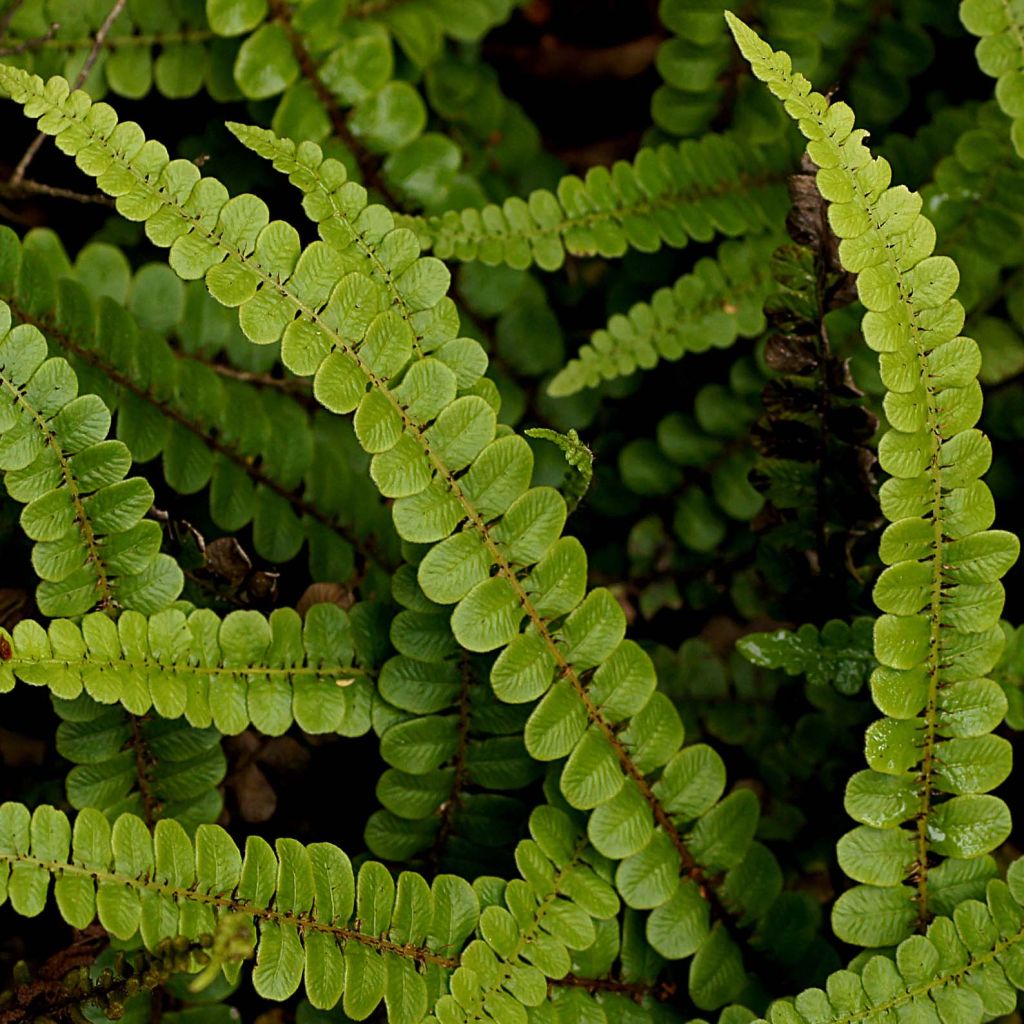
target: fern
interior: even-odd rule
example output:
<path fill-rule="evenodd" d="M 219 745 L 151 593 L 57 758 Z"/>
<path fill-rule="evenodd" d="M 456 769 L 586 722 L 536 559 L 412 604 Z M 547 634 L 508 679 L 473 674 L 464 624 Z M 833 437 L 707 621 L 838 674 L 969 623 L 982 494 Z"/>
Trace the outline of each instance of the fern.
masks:
<path fill-rule="evenodd" d="M 571 805 L 593 812 L 587 832 L 599 853 L 625 861 L 636 885 L 619 880 L 626 899 L 653 911 L 646 931 L 655 948 L 676 959 L 696 954 L 690 974 L 691 994 L 703 1005 L 718 1006 L 735 996 L 744 980 L 739 953 L 726 929 L 710 926 L 707 898 L 720 905 L 710 881 L 724 870 L 741 867 L 757 822 L 757 800 L 749 790 L 736 790 L 719 803 L 720 785 L 692 797 L 682 795 L 695 768 L 670 705 L 654 693 L 654 671 L 640 647 L 625 639 L 622 613 L 606 589 L 585 594 L 586 560 L 578 541 L 559 538 L 566 513 L 563 499 L 549 488 L 526 489 L 530 470 L 524 442 L 513 436 L 495 438 L 495 414 L 486 391 L 472 393 L 482 368 L 471 345 L 452 341 L 450 324 L 439 315 L 449 275 L 436 259 L 417 260 L 407 231 L 391 230 L 390 217 L 365 203 L 365 192 L 313 146 L 278 142 L 269 133 L 238 129 L 238 135 L 269 156 L 306 192 L 305 206 L 335 247 L 316 241 L 301 253 L 294 230 L 270 218 L 255 196 L 228 200 L 225 189 L 183 161 L 169 162 L 160 144 L 145 142 L 137 125 L 121 125 L 57 79 L 47 85 L 23 72 L 5 70 L 1 81 L 83 166 L 99 173 L 100 186 L 116 191 L 121 214 L 146 220 L 150 239 L 171 247 L 170 264 L 187 280 L 204 276 L 213 296 L 238 308 L 243 329 L 256 344 L 282 340 L 282 357 L 294 373 L 313 376 L 316 397 L 336 413 L 355 411 L 355 434 L 372 455 L 371 476 L 393 504 L 396 527 L 407 542 L 434 545 L 419 564 L 417 579 L 428 600 L 451 605 L 453 637 L 469 652 L 501 651 L 490 678 L 499 698 L 515 704 L 543 699 L 526 725 L 530 755 L 543 761 L 565 758 L 560 787 Z M 389 303 L 387 280 L 369 273 L 355 234 L 369 230 L 410 320 Z M 744 903 L 743 883 L 725 876 L 723 893 L 740 914 Z M 662 778 L 655 784 L 645 774 L 661 766 Z M 440 380 L 424 393 L 422 380 Z M 715 963 L 714 983 L 703 981 Z"/>
<path fill-rule="evenodd" d="M 722 15 L 723 9 L 742 13 L 796 55 L 800 70 L 818 84 L 839 83 L 875 125 L 889 123 L 905 109 L 911 97 L 910 80 L 927 67 L 934 49 L 926 29 L 936 21 L 948 32 L 948 18 L 928 4 L 877 5 L 859 0 L 845 0 L 809 5 L 793 0 L 758 0 L 740 5 L 729 0 L 696 4 L 683 0 L 662 0 L 658 14 L 673 36 L 660 47 L 656 63 L 664 82 L 652 96 L 651 113 L 656 126 L 673 135 L 697 135 L 727 116 L 756 144 L 769 143 L 783 134 L 784 118 L 756 89 L 751 77 L 735 61 Z"/>
<path fill-rule="evenodd" d="M 542 188 L 531 192 L 527 200 L 512 196 L 501 205 L 489 204 L 481 209 L 451 210 L 434 217 L 403 220 L 438 257 L 523 268 L 535 263 L 543 270 L 556 270 L 568 255 L 621 256 L 629 247 L 648 252 L 666 245 L 683 248 L 689 240 L 708 241 L 718 232 L 728 235 L 754 233 L 778 225 L 782 195 L 776 183 L 789 163 L 788 146 L 781 145 L 762 150 L 742 146 L 733 137 L 710 135 L 700 140 L 642 150 L 633 163 L 617 162 L 611 170 L 595 166 L 583 180 L 571 174 L 560 181 L 555 193 Z"/>
<path fill-rule="evenodd" d="M 982 857 L 1007 838 L 1010 814 L 1000 799 L 987 794 L 1009 774 L 1010 744 L 990 732 L 1002 717 L 1001 694 L 994 683 L 980 678 L 997 663 L 1004 639 L 997 623 L 1004 599 L 1000 576 L 1015 562 L 1020 545 L 1012 534 L 989 529 L 994 513 L 990 491 L 979 479 L 991 459 L 989 442 L 975 426 L 982 404 L 974 374 L 979 362 L 976 344 L 958 336 L 964 310 L 952 297 L 959 276 L 950 258 L 931 256 L 936 232 L 920 213 L 921 198 L 903 188 L 889 188 L 889 164 L 867 152 L 848 105 L 828 102 L 777 53 L 731 15 L 730 26 L 753 70 L 783 102 L 809 140 L 808 154 L 818 166 L 817 186 L 830 204 L 829 223 L 842 240 L 839 253 L 844 268 L 857 274 L 865 340 L 879 354 L 890 426 L 879 445 L 880 466 L 893 477 L 881 489 L 882 510 L 891 523 L 881 541 L 881 557 L 889 567 L 878 579 L 873 595 L 883 614 L 875 626 L 875 654 L 880 664 L 872 678 L 872 695 L 885 716 L 868 729 L 866 749 L 870 771 L 853 777 L 846 804 L 861 825 L 838 843 L 840 866 L 860 884 L 842 895 L 833 909 L 833 925 L 840 938 L 864 946 L 892 945 L 929 921 L 944 879 L 963 875 L 956 862 Z M 984 712 L 961 726 L 955 712 L 962 700 L 984 705 Z M 931 861 L 935 856 L 953 858 L 940 878 Z"/>
<path fill-rule="evenodd" d="M 223 797 L 219 789 L 227 770 L 227 761 L 220 743 L 221 735 L 214 727 L 194 728 L 184 719 L 164 720 L 152 715 L 134 715 L 117 706 L 103 706 L 84 694 L 73 700 L 54 699 L 54 708 L 61 721 L 56 733 L 57 752 L 73 765 L 66 778 L 66 801 L 75 809 L 95 808 L 112 820 L 126 811 L 140 817 L 151 825 L 161 818 L 173 818 L 191 834 L 199 824 L 217 820 L 223 810 Z"/>
<path fill-rule="evenodd" d="M 48 359 L 45 338 L 32 326 L 12 327 L 10 307 L 0 303 L 0 446 L 0 461 L 7 493 L 26 505 L 20 518 L 24 531 L 34 543 L 33 566 L 42 580 L 36 597 L 45 615 L 76 615 L 94 608 L 111 609 L 121 605 L 144 612 L 161 607 L 179 594 L 183 580 L 179 567 L 169 556 L 159 554 L 161 532 L 158 524 L 144 519 L 154 495 L 146 480 L 126 476 L 132 462 L 124 444 L 106 439 L 111 415 L 97 395 L 78 396 L 78 380 L 65 359 Z"/>
<path fill-rule="evenodd" d="M 773 247 L 770 236 L 742 242 L 724 242 L 715 259 L 699 259 L 693 270 L 669 288 L 660 288 L 648 302 L 635 303 L 625 315 L 616 313 L 551 381 L 548 391 L 554 396 L 564 396 L 640 370 L 651 370 L 663 359 L 673 361 L 688 353 L 698 353 L 713 348 L 728 348 L 739 337 L 755 337 L 765 329 L 761 309 L 772 286 L 772 278 L 766 271 L 766 259 Z"/>
<path fill-rule="evenodd" d="M 954 259 L 961 268 L 962 280 L 959 293 L 969 314 L 986 303 L 997 288 L 1000 270 L 1019 265 L 1021 258 L 1019 227 L 1023 218 L 1013 199 L 1024 182 L 1024 169 L 1010 142 L 1007 121 L 990 103 L 978 111 L 972 123 L 958 137 L 951 153 L 936 163 L 933 178 L 922 190 L 922 199 L 934 220 L 938 237 L 937 249 Z"/>
<path fill-rule="evenodd" d="M 1013 121 L 1011 137 L 1018 155 L 1024 156 L 1024 10 L 1018 0 L 962 0 L 959 8 L 961 20 L 968 31 L 981 38 L 976 48 L 976 57 L 982 71 L 997 79 L 995 94 L 1000 107 Z"/>
<path fill-rule="evenodd" d="M 221 62 L 224 52 L 216 43 L 199 6 L 174 0 L 157 6 L 129 6 L 119 16 L 104 40 L 104 48 L 83 87 L 99 100 L 108 90 L 127 99 L 140 99 L 155 88 L 161 95 L 178 100 L 191 97 L 204 87 L 221 100 L 229 100 L 238 95 L 223 74 Z M 54 0 L 24 0 L 13 13 L 4 43 L 25 48 L 18 54 L 21 65 L 42 75 L 62 74 L 74 79 L 94 44 L 92 35 L 100 26 L 108 10 L 101 5 L 69 4 Z"/>
<path fill-rule="evenodd" d="M 175 821 L 159 821 L 151 834 L 139 818 L 124 813 L 111 824 L 96 811 L 81 811 L 71 826 L 62 812 L 45 805 L 33 810 L 9 802 L 0 807 L 0 895 L 21 915 L 36 916 L 47 903 L 52 876 L 54 901 L 67 923 L 84 929 L 96 918 L 111 935 L 128 940 L 137 932 L 151 951 L 169 939 L 196 939 L 215 930 L 226 915 L 248 919 L 259 927 L 253 983 L 260 996 L 287 999 L 302 983 L 312 1004 L 328 1010 L 339 1001 L 349 1017 L 364 1019 L 383 1001 L 391 1020 L 418 1022 L 432 1009 L 442 1019 L 527 1020 L 524 1008 L 545 1002 L 549 983 L 570 973 L 569 949 L 593 943 L 596 921 L 613 917 L 619 906 L 614 890 L 588 863 L 587 845 L 565 813 L 547 807 L 536 810 L 531 820 L 532 837 L 516 848 L 524 877 L 480 893 L 457 876 L 438 875 L 431 884 L 410 871 L 394 879 L 380 863 L 364 862 L 356 873 L 347 855 L 331 844 L 278 840 L 273 848 L 259 837 L 249 837 L 243 855 L 225 831 L 211 824 L 198 828 L 193 842 Z M 451 983 L 461 999 L 440 992 L 452 972 Z"/>
<path fill-rule="evenodd" d="M 54 620 L 46 631 L 31 619 L 18 623 L 11 634 L 3 633 L 11 654 L 0 666 L 0 691 L 11 689 L 16 678 L 33 685 L 44 685 L 59 699 L 71 702 L 84 693 L 100 704 L 119 704 L 133 715 L 145 715 L 153 708 L 163 720 L 184 717 L 198 730 L 214 725 L 221 734 L 237 734 L 252 724 L 268 735 L 281 735 L 296 721 L 306 732 L 360 735 L 369 729 L 373 689 L 365 670 L 351 664 L 354 651 L 347 613 L 333 604 L 313 605 L 304 622 L 290 609 L 277 609 L 268 619 L 254 611 L 235 611 L 222 619 L 206 608 L 189 613 L 171 608 L 149 617 L 126 610 L 115 623 L 98 612 L 84 617 L 80 626 L 68 620 Z"/>
<path fill-rule="evenodd" d="M 772 1024 L 799 1024 L 806 1020 L 874 1024 L 900 1017 L 949 1020 L 964 1024 L 975 1024 L 1015 1012 L 1019 990 L 1024 987 L 1021 952 L 1024 891 L 1020 861 L 1010 866 L 1006 883 L 996 880 L 989 882 L 983 899 L 964 899 L 951 916 L 938 917 L 930 923 L 925 934 L 911 936 L 898 943 L 894 957 L 877 955 L 863 960 L 855 969 L 839 971 L 829 977 L 826 987 L 808 989 L 792 1000 L 775 1002 L 764 1019 Z"/>
<path fill-rule="evenodd" d="M 967 1024 L 1011 1014 L 1017 1001 L 1023 896 L 1007 808 L 995 795 L 1021 720 L 1016 633 L 1000 580 L 1017 558 L 1017 540 L 996 529 L 993 495 L 1013 501 L 1024 346 L 1011 1 L 962 6 L 983 25 L 982 61 L 1005 61 L 996 103 L 963 103 L 971 85 L 940 72 L 963 39 L 953 5 L 748 0 L 742 13 L 792 51 L 799 72 L 723 9 L 734 4 L 663 0 L 667 34 L 654 68 L 642 69 L 666 35 L 629 11 L 642 38 L 623 42 L 565 6 L 511 0 L 0 0 L 0 87 L 97 183 L 102 196 L 22 179 L 39 134 L 1 192 L 0 215 L 30 230 L 0 231 L 0 530 L 12 584 L 0 588 L 0 903 L 40 920 L 26 927 L 29 956 L 64 919 L 92 949 L 112 942 L 93 969 L 101 1013 L 226 1024 L 254 999 L 297 1024 L 373 1018 L 402 1024 L 680 1024 L 920 1019 Z M 660 74 L 653 128 L 605 118 L 605 84 L 581 94 L 578 141 L 539 111 L 570 64 L 568 82 L 613 74 L 624 109 Z M 104 92 L 195 96 L 178 160 L 99 100 Z M 245 782 L 305 762 L 316 784 L 277 802 L 274 845 L 251 835 L 243 852 L 214 821 L 251 820 Z M 22 584 L 39 530 L 39 500 L 72 503 L 60 527 L 83 585 L 44 579 L 37 608 Z M 104 488 L 137 488 L 113 504 L 148 544 L 131 553 L 175 583 L 139 599 L 103 513 Z M 905 110 L 920 70 L 933 122 L 915 137 L 882 139 L 898 170 L 866 149 L 860 124 L 883 129 Z M 271 220 L 282 187 L 235 140 L 281 172 L 312 225 Z M 102 427 L 80 452 L 64 429 L 68 410 L 88 399 Z M 117 981 L 114 947 L 139 952 L 158 991 Z M 80 1014 L 91 988 L 79 970 L 68 998 L 27 1003 L 32 1013 Z M 268 129 L 220 123 L 218 105 L 239 100 Z M 335 845 L 314 840 L 313 813 L 333 813 Z M 83 454 L 114 476 L 82 487 Z M 801 174 L 787 114 L 810 139 Z M 529 54 L 542 48 L 557 77 L 544 82 Z M 220 1003 L 255 958 L 236 1008 Z M 58 220 L 61 203 L 84 201 L 83 219 Z M 150 243 L 169 250 L 169 266 L 147 263 Z M 135 223 L 108 222 L 83 246 L 107 208 Z M 873 449 L 887 477 L 874 503 Z"/>
<path fill-rule="evenodd" d="M 753 664 L 768 668 L 783 668 L 788 675 L 804 675 L 812 685 L 833 685 L 840 693 L 853 694 L 863 688 L 876 664 L 871 647 L 872 621 L 864 616 L 848 624 L 832 619 L 819 630 L 809 624 L 800 627 L 798 631 L 780 630 L 770 633 L 751 633 L 739 639 L 736 648 Z"/>

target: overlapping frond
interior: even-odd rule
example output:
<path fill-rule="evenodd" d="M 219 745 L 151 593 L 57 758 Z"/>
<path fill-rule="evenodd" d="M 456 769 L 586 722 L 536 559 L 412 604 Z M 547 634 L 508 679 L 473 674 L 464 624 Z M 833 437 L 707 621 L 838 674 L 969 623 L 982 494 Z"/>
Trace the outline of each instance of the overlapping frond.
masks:
<path fill-rule="evenodd" d="M 198 282 L 187 288 L 164 266 L 152 264 L 132 277 L 120 251 L 97 243 L 84 249 L 73 267 L 55 235 L 35 231 L 22 242 L 7 226 L 0 229 L 0 299 L 9 304 L 14 322 L 37 326 L 115 415 L 114 434 L 139 464 L 161 455 L 164 479 L 176 493 L 190 494 L 208 487 L 211 517 L 218 528 L 234 532 L 250 525 L 256 553 L 274 563 L 290 560 L 307 543 L 318 573 L 325 578 L 347 578 L 357 557 L 387 564 L 395 559 L 395 538 L 371 483 L 365 480 L 365 460 L 348 425 L 322 413 L 311 415 L 298 394 L 220 372 L 204 360 L 224 347 L 233 353 L 241 341 L 210 310 L 221 311 Z"/>
<path fill-rule="evenodd" d="M 548 1002 L 549 986 L 570 974 L 573 952 L 593 946 L 599 924 L 615 916 L 620 904 L 600 857 L 596 857 L 568 814 L 551 807 L 539 807 L 531 817 L 531 837 L 518 843 L 516 854 L 521 876 L 508 883 L 486 878 L 475 887 L 455 875 L 437 875 L 431 883 L 409 870 L 395 877 L 381 864 L 367 860 L 356 871 L 343 851 L 331 844 L 278 839 L 273 847 L 257 836 L 249 836 L 243 852 L 218 825 L 200 824 L 192 839 L 175 820 L 159 820 L 151 832 L 139 817 L 123 813 L 112 822 L 95 810 L 80 811 L 72 825 L 62 812 L 44 804 L 31 812 L 21 804 L 0 805 L 0 898 L 24 916 L 37 916 L 52 898 L 67 923 L 84 929 L 96 918 L 111 935 L 127 941 L 137 935 L 151 951 L 170 938 L 192 940 L 215 931 L 224 918 L 248 920 L 258 929 L 253 985 L 262 997 L 283 1001 L 302 985 L 312 1005 L 328 1010 L 339 1003 L 348 1016 L 361 1021 L 383 1002 L 390 1021 L 415 1024 L 428 1019 L 526 1024 L 528 1009 Z"/>
<path fill-rule="evenodd" d="M 1011 865 L 1006 882 L 990 880 L 981 899 L 963 899 L 952 914 L 934 919 L 924 934 L 910 936 L 899 943 L 892 956 L 878 955 L 863 959 L 854 967 L 830 975 L 826 987 L 808 989 L 791 1000 L 779 1001 L 771 1006 L 764 1020 L 773 1024 L 878 1024 L 895 1019 L 921 1019 L 976 1024 L 1014 1013 L 1024 980 L 1024 867 L 1020 860 Z"/>

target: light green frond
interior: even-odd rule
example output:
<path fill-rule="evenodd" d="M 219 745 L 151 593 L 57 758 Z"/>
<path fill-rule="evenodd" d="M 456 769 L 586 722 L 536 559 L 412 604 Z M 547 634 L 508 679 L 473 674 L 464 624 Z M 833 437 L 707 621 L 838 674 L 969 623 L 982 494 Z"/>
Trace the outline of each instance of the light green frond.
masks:
<path fill-rule="evenodd" d="M 844 268 L 856 274 L 859 297 L 867 310 L 861 327 L 867 344 L 878 353 L 889 429 L 879 443 L 879 464 L 890 477 L 881 487 L 881 509 L 891 524 L 881 538 L 880 557 L 887 567 L 875 583 L 874 599 L 882 614 L 875 624 L 872 697 L 884 716 L 867 730 L 866 753 L 870 771 L 854 777 L 847 792 L 847 808 L 860 825 L 839 842 L 839 862 L 858 885 L 842 894 L 833 909 L 833 926 L 840 939 L 863 946 L 890 946 L 929 922 L 947 887 L 973 875 L 976 885 L 984 882 L 984 856 L 1001 844 L 1011 831 L 1007 805 L 988 793 L 1008 777 L 1012 759 L 1009 742 L 990 733 L 1002 716 L 1002 691 L 984 676 L 998 663 L 1004 639 L 998 623 L 1005 595 L 999 579 L 1016 561 L 1020 545 L 1013 534 L 991 528 L 995 512 L 991 494 L 981 479 L 991 460 L 991 443 L 975 426 L 981 411 L 978 345 L 961 335 L 965 310 L 953 297 L 960 277 L 952 259 L 932 255 L 937 232 L 921 212 L 921 197 L 901 186 L 890 187 L 891 170 L 885 159 L 872 157 L 846 103 L 831 103 L 791 68 L 789 56 L 772 48 L 735 17 L 726 15 L 741 51 L 808 138 L 807 153 L 817 166 L 816 185 L 829 204 L 829 220 Z M 989 711 L 961 723 L 958 708 L 979 702 Z"/>
<path fill-rule="evenodd" d="M 374 687 L 365 670 L 352 664 L 354 651 L 348 615 L 335 604 L 316 604 L 302 620 L 292 609 L 277 609 L 267 618 L 255 611 L 234 611 L 222 619 L 207 608 L 189 612 L 169 608 L 148 618 L 136 611 L 123 611 L 116 623 L 101 613 L 86 615 L 79 624 L 59 618 L 45 629 L 33 620 L 19 621 L 10 634 L 0 631 L 12 654 L 0 664 L 0 691 L 12 688 L 15 678 L 31 685 L 46 686 L 54 696 L 69 702 L 84 694 L 100 705 L 119 705 L 137 717 L 154 710 L 164 720 L 184 718 L 198 730 L 214 726 L 221 734 L 237 734 L 251 725 L 268 735 L 281 735 L 294 723 L 307 732 L 361 735 L 370 728 L 370 709 Z"/>
<path fill-rule="evenodd" d="M 618 161 L 612 168 L 593 167 L 583 179 L 571 174 L 561 180 L 555 192 L 539 188 L 524 199 L 516 197 L 478 209 L 452 210 L 430 218 L 401 218 L 439 258 L 524 268 L 534 264 L 547 271 L 561 267 L 567 255 L 620 257 L 630 248 L 649 253 L 666 245 L 680 249 L 690 241 L 708 242 L 718 233 L 730 236 L 758 233 L 781 225 L 786 201 L 782 180 L 794 161 L 786 141 L 759 150 L 727 135 L 708 135 L 699 140 L 643 149 L 633 162 Z"/>
<path fill-rule="evenodd" d="M 562 497 L 550 487 L 529 487 L 527 442 L 496 427 L 496 389 L 481 377 L 480 347 L 457 338 L 442 264 L 405 244 L 412 236 L 375 211 L 315 147 L 265 142 L 316 174 L 294 170 L 321 231 L 340 233 L 302 249 L 293 228 L 270 220 L 266 206 L 253 195 L 229 198 L 225 188 L 186 161 L 173 160 L 134 123 L 117 124 L 114 113 L 55 79 L 48 83 L 10 69 L 0 69 L 1 83 L 115 200 L 123 216 L 145 222 L 148 238 L 170 250 L 170 264 L 185 279 L 204 279 L 215 299 L 238 308 L 242 330 L 257 345 L 282 341 L 282 359 L 294 373 L 314 377 L 314 394 L 331 411 L 354 414 L 355 436 L 372 457 L 370 473 L 384 495 L 394 499 L 392 513 L 400 536 L 423 547 L 416 576 L 426 598 L 450 607 L 453 638 L 470 653 L 498 652 L 490 680 L 502 702 L 537 704 L 527 725 L 527 749 L 537 760 L 565 760 L 559 784 L 570 806 L 591 812 L 587 833 L 597 852 L 621 862 L 636 886 L 620 883 L 627 901 L 648 910 L 647 937 L 661 953 L 675 959 L 691 958 L 690 992 L 700 1006 L 717 1007 L 735 998 L 745 981 L 740 950 L 727 930 L 711 925 L 711 906 L 743 918 L 749 891 L 731 871 L 743 871 L 757 825 L 760 805 L 751 790 L 689 792 L 694 764 L 675 708 L 655 690 L 654 668 L 643 650 L 625 637 L 624 614 L 609 591 L 586 591 L 586 556 L 576 539 L 561 536 L 567 511 Z M 363 245 L 369 239 L 393 281 L 397 304 L 386 279 L 367 268 Z M 359 244 L 333 211 L 350 203 Z M 427 371 L 448 382 L 444 389 L 421 386 Z M 331 202 L 324 201 L 319 180 L 331 175 Z M 729 969 L 709 973 L 710 964 L 720 962 Z"/>
<path fill-rule="evenodd" d="M 32 812 L 18 803 L 0 805 L 0 898 L 23 916 L 37 916 L 52 898 L 65 921 L 80 929 L 97 919 L 110 934 L 126 941 L 137 935 L 151 951 L 168 939 L 194 939 L 213 932 L 226 917 L 245 919 L 258 928 L 253 984 L 259 996 L 278 1001 L 291 997 L 302 984 L 312 1005 L 327 1010 L 339 1003 L 349 1017 L 364 1019 L 383 1001 L 390 1021 L 418 1024 L 432 1011 L 440 1020 L 527 1021 L 525 1007 L 546 1003 L 550 985 L 569 975 L 573 952 L 593 946 L 600 923 L 614 917 L 620 906 L 603 861 L 592 852 L 568 815 L 552 807 L 538 807 L 531 819 L 531 835 L 515 849 L 520 876 L 507 884 L 482 878 L 475 887 L 453 875 L 437 875 L 431 883 L 409 870 L 395 878 L 379 863 L 367 861 L 356 872 L 345 853 L 331 844 L 278 839 L 273 847 L 257 836 L 249 836 L 243 852 L 218 825 L 200 824 L 192 839 L 175 820 L 158 821 L 151 833 L 140 818 L 124 813 L 111 822 L 96 810 L 82 810 L 71 824 L 62 812 L 44 804 Z"/>
<path fill-rule="evenodd" d="M 549 384 L 550 395 L 563 396 L 642 370 L 651 370 L 662 360 L 676 361 L 686 354 L 727 348 L 740 337 L 755 337 L 764 331 L 763 304 L 773 287 L 768 260 L 778 240 L 773 235 L 723 243 L 715 257 L 698 260 L 693 270 L 668 287 L 657 290 L 648 302 L 635 303 L 626 314 L 613 314 L 605 328 L 598 330 Z"/>

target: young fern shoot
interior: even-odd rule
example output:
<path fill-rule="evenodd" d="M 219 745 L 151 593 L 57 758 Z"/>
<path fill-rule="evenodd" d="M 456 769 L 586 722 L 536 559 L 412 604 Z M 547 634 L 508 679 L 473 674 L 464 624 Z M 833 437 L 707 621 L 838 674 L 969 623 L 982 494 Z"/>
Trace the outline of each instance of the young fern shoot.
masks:
<path fill-rule="evenodd" d="M 921 196 L 891 182 L 890 164 L 869 152 L 849 106 L 816 93 L 783 52 L 777 52 L 727 11 L 729 26 L 756 76 L 767 84 L 808 140 L 807 153 L 817 166 L 816 185 L 827 202 L 843 268 L 857 275 L 858 294 L 866 310 L 861 327 L 866 343 L 878 353 L 889 427 L 879 445 L 879 463 L 890 477 L 881 488 L 881 509 L 890 523 L 881 540 L 882 573 L 873 593 L 881 613 L 873 634 L 878 667 L 871 678 L 872 697 L 884 717 L 870 726 L 865 740 L 869 769 L 852 777 L 846 793 L 846 809 L 860 824 L 838 842 L 839 863 L 858 885 L 843 894 L 833 908 L 833 927 L 841 939 L 864 947 L 890 946 L 927 927 L 949 886 L 983 882 L 992 871 L 984 857 L 1010 835 L 1010 814 L 1003 801 L 989 793 L 1010 774 L 1010 743 L 991 734 L 1006 709 L 999 686 L 984 677 L 998 661 L 1004 641 L 999 621 L 1005 595 L 999 579 L 1017 559 L 1020 544 L 1011 533 L 991 529 L 995 513 L 991 492 L 981 478 L 991 462 L 991 443 L 975 426 L 981 413 L 980 352 L 975 342 L 960 335 L 965 310 L 953 297 L 960 276 L 951 258 L 933 255 L 936 231 L 921 211 Z"/>

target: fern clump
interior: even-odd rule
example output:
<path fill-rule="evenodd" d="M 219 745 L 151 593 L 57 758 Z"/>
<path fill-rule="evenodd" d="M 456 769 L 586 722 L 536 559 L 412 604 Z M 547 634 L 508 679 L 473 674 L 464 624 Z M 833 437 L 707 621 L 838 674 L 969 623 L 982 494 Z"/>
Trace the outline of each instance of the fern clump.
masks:
<path fill-rule="evenodd" d="M 636 1024 L 918 1020 L 970 1024 L 1013 1014 L 1023 982 L 1024 895 L 1006 783 L 1022 715 L 1013 581 L 1020 543 L 995 512 L 1016 500 L 1024 258 L 1012 228 L 1020 220 L 1015 4 L 963 3 L 960 14 L 998 88 L 984 103 L 942 70 L 948 47 L 969 45 L 955 14 L 921 5 L 754 3 L 741 12 L 791 51 L 775 51 L 725 3 L 662 2 L 659 25 L 606 51 L 576 40 L 555 6 L 492 0 L 212 0 L 164 5 L 17 0 L 0 9 L 0 89 L 34 125 L 0 192 L 0 275 L 0 541 L 17 577 L 0 595 L 0 756 L 31 766 L 24 778 L 0 779 L 0 915 L 43 920 L 0 1004 L 77 1020 L 135 1014 L 171 1021 L 384 1019 L 392 1024 Z M 525 79 L 603 77 L 608 69 L 654 83 L 627 146 L 604 137 L 602 156 L 556 144 Z M 149 138 L 163 105 L 189 98 L 203 134 Z M 915 129 L 919 75 L 936 116 L 910 141 L 890 127 Z M 81 231 L 59 213 L 69 201 L 87 210 Z M 137 101 L 128 120 L 104 96 Z M 875 156 L 852 109 L 879 135 Z M 895 164 L 922 190 L 893 183 Z"/>

